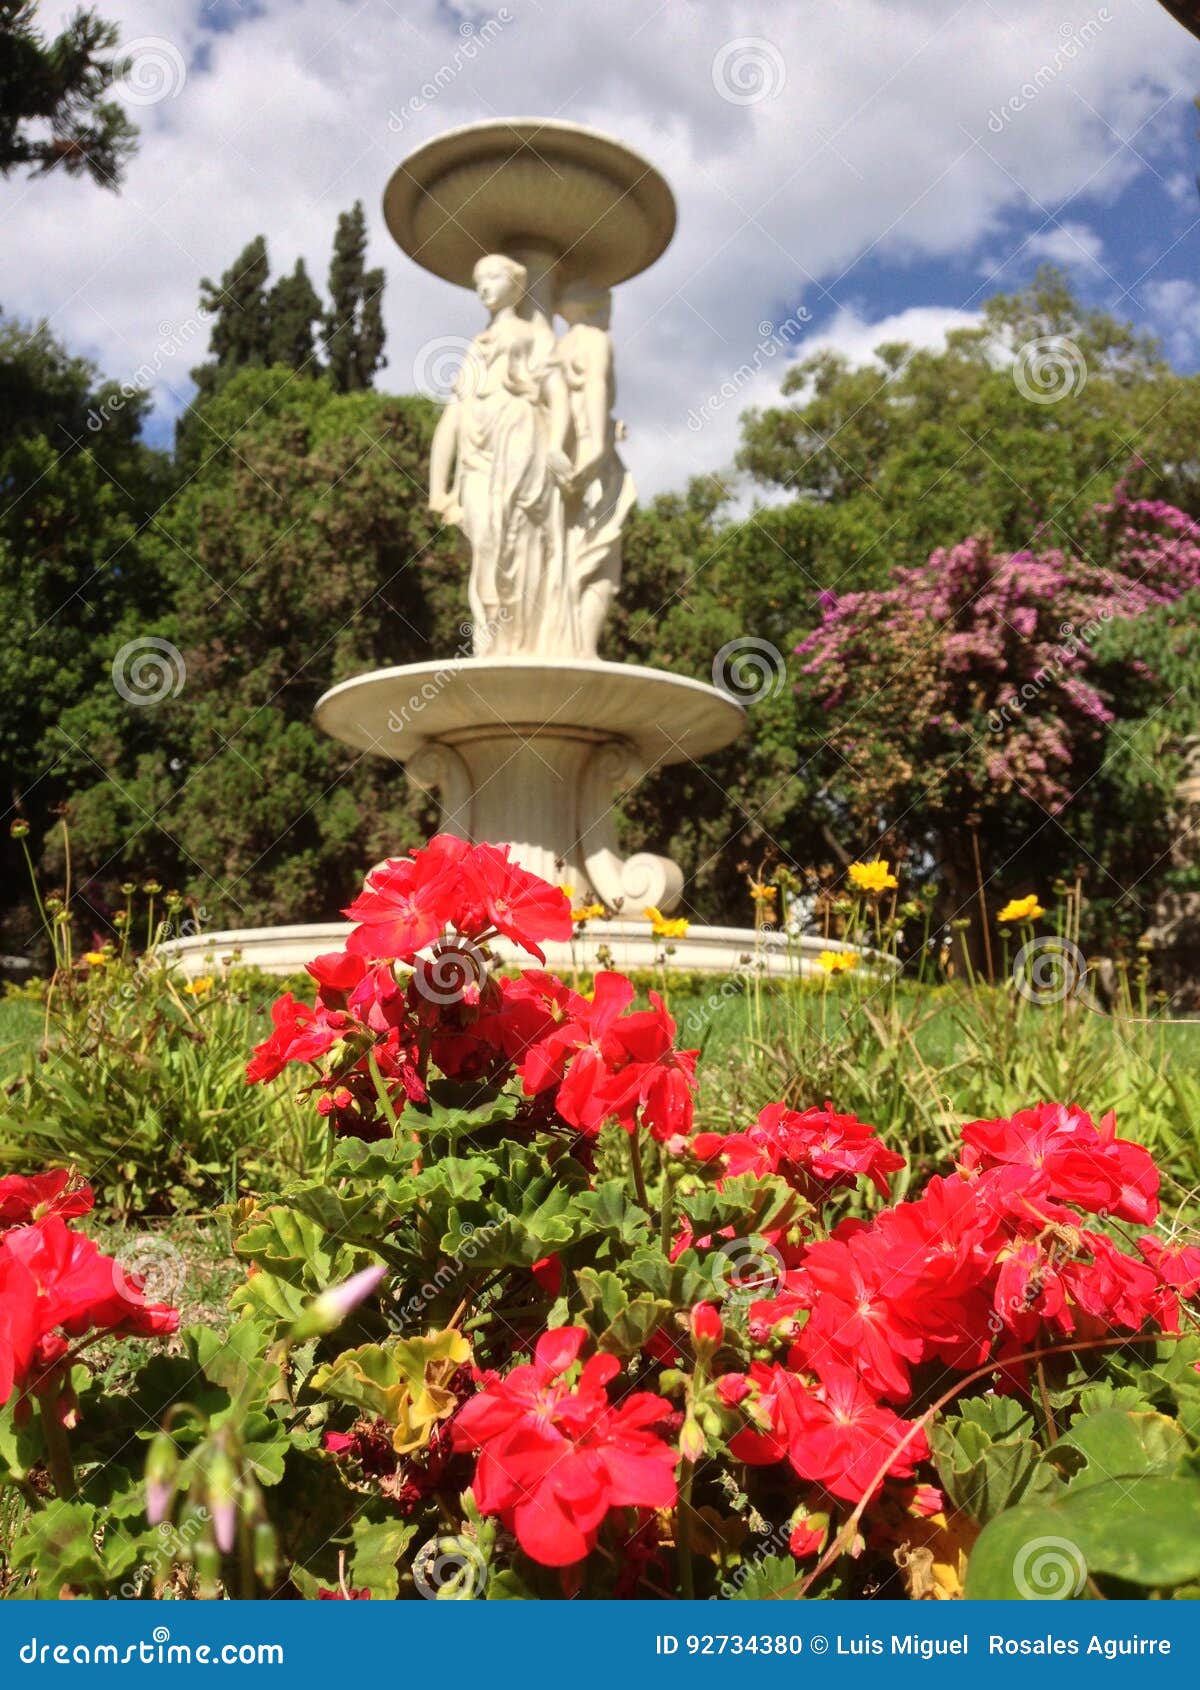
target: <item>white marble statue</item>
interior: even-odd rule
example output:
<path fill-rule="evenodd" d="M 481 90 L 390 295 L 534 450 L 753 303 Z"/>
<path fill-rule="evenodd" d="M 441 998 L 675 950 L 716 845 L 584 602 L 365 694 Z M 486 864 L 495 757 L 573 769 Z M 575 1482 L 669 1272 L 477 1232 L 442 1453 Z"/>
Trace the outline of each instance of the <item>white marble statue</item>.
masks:
<path fill-rule="evenodd" d="M 624 430 L 614 417 L 615 383 L 610 327 L 611 290 L 576 281 L 564 289 L 556 310 L 569 326 L 557 345 L 557 356 L 568 394 L 569 433 L 564 445 L 573 467 L 565 486 L 568 595 L 572 613 L 572 636 L 579 656 L 595 657 L 605 617 L 620 583 L 622 528 L 636 497 L 633 482 L 615 447 Z"/>
<path fill-rule="evenodd" d="M 607 291 L 579 282 L 566 288 L 557 309 L 569 327 L 557 343 L 545 315 L 529 306 L 525 268 L 502 254 L 483 257 L 474 268 L 475 290 L 490 314 L 489 325 L 474 339 L 434 435 L 430 469 L 430 509 L 463 530 L 471 549 L 469 592 L 475 655 L 530 655 L 595 658 L 602 624 L 619 582 L 621 527 L 634 499 L 633 485 L 616 451 L 618 426 L 611 415 L 615 394 Z"/>

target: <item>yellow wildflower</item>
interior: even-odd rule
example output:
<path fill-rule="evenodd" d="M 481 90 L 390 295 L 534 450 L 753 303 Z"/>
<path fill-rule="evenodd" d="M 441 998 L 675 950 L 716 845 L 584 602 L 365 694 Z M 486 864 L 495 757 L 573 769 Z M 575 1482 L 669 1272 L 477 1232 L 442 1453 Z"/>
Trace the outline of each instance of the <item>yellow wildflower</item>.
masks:
<path fill-rule="evenodd" d="M 842 972 L 847 972 L 856 967 L 859 959 L 856 953 L 849 951 L 831 951 L 827 950 L 820 953 L 817 959 L 818 965 L 825 973 L 831 975 Z"/>
<path fill-rule="evenodd" d="M 1020 899 L 1011 899 L 998 914 L 997 920 L 1003 923 L 1027 920 L 1034 920 L 1045 914 L 1045 910 L 1040 904 L 1036 894 L 1030 894 Z"/>
<path fill-rule="evenodd" d="M 601 918 L 605 915 L 605 907 L 602 903 L 594 902 L 571 910 L 572 921 L 578 924 Z"/>
<path fill-rule="evenodd" d="M 755 903 L 773 903 L 777 896 L 777 888 L 773 885 L 758 882 L 752 879 L 749 883 L 750 895 Z"/>
<path fill-rule="evenodd" d="M 105 951 L 93 951 L 84 952 L 83 961 L 94 968 L 105 966 L 110 959 Z"/>
<path fill-rule="evenodd" d="M 202 976 L 189 981 L 184 985 L 183 990 L 187 995 L 200 996 L 209 992 L 213 986 L 213 978 L 209 976 Z"/>
<path fill-rule="evenodd" d="M 558 888 L 569 900 L 573 900 L 576 889 L 572 883 L 561 883 Z"/>
<path fill-rule="evenodd" d="M 898 880 L 890 871 L 890 862 L 885 859 L 876 859 L 871 861 L 851 864 L 848 871 L 851 882 L 859 891 L 874 894 L 897 888 Z"/>
<path fill-rule="evenodd" d="M 683 938 L 687 933 L 689 925 L 688 920 L 681 918 L 666 918 L 656 906 L 647 906 L 644 910 L 645 917 L 650 921 L 653 932 L 656 937 L 664 939 Z"/>

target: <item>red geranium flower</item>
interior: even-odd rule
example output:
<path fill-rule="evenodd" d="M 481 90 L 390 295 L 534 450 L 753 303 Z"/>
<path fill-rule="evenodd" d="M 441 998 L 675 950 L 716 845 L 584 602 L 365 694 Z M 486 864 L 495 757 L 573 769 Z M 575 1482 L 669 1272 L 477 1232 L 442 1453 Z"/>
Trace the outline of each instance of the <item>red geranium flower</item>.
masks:
<path fill-rule="evenodd" d="M 1150 1156 L 1141 1146 L 1115 1136 L 1115 1115 L 1110 1111 L 1097 1126 L 1086 1112 L 1073 1105 L 1043 1103 L 1004 1119 L 973 1122 L 963 1128 L 964 1150 L 962 1164 L 966 1170 L 1008 1166 L 1045 1176 L 1050 1197 L 1094 1213 L 1105 1212 L 1119 1218 L 1149 1225 L 1157 1215 L 1159 1175 Z"/>
<path fill-rule="evenodd" d="M 768 1464 L 787 1460 L 802 1479 L 822 1485 L 833 1494 L 853 1503 L 881 1489 L 880 1470 L 886 1468 L 886 1476 L 910 1478 L 929 1452 L 924 1430 L 915 1432 L 902 1449 L 898 1447 L 913 1426 L 874 1400 L 850 1368 L 832 1367 L 823 1373 L 819 1383 L 812 1384 L 784 1367 L 753 1363 L 748 1378 L 754 1390 L 751 1412 L 755 1423 L 736 1434 L 729 1445 L 734 1457 L 752 1464 Z"/>
<path fill-rule="evenodd" d="M 369 958 L 411 961 L 418 951 L 438 937 L 448 924 L 452 923 L 462 903 L 462 864 L 472 847 L 451 835 L 439 835 L 409 857 L 389 859 L 369 871 L 362 892 L 343 913 L 358 925 L 346 942 L 346 951 Z"/>
<path fill-rule="evenodd" d="M 0 1232 L 10 1227 L 27 1225 L 53 1215 L 67 1219 L 87 1213 L 93 1208 L 93 1193 L 89 1185 L 81 1184 L 72 1188 L 72 1175 L 69 1170 L 59 1169 L 31 1176 L 11 1175 L 0 1178 Z"/>
<path fill-rule="evenodd" d="M 873 1127 L 850 1115 L 837 1114 L 830 1103 L 798 1112 L 777 1103 L 763 1109 L 752 1126 L 735 1135 L 699 1134 L 692 1142 L 693 1151 L 705 1161 L 723 1157 L 728 1175 L 780 1173 L 819 1201 L 833 1189 L 851 1186 L 859 1176 L 868 1177 L 882 1196 L 889 1196 L 888 1176 L 905 1166 L 903 1157 L 881 1145 Z"/>
<path fill-rule="evenodd" d="M 464 902 L 456 924 L 465 936 L 477 938 L 493 928 L 544 962 L 540 940 L 569 940 L 574 930 L 570 902 L 561 887 L 555 886 L 510 861 L 508 850 L 485 844 L 474 847 L 462 863 Z"/>
<path fill-rule="evenodd" d="M 271 1013 L 274 1030 L 268 1038 L 256 1046 L 246 1069 L 247 1082 L 254 1083 L 273 1079 L 291 1062 L 316 1061 L 336 1043 L 349 1023 L 340 1013 L 299 1003 L 289 991 L 272 1005 Z"/>
<path fill-rule="evenodd" d="M 14 1387 L 44 1387 L 46 1374 L 68 1351 L 62 1337 L 73 1338 L 97 1328 L 118 1334 L 162 1336 L 177 1330 L 179 1313 L 165 1305 L 146 1303 L 140 1278 L 125 1274 L 117 1261 L 104 1255 L 90 1239 L 69 1229 L 58 1215 L 6 1233 L 0 1243 L 0 1403 L 7 1401 Z"/>
<path fill-rule="evenodd" d="M 507 1376 L 485 1375 L 484 1389 L 460 1408 L 453 1424 L 454 1447 L 481 1451 L 472 1489 L 481 1512 L 498 1515 L 532 1558 L 547 1566 L 570 1566 L 589 1554 L 609 1509 L 627 1507 L 667 1508 L 675 1504 L 677 1452 L 650 1431 L 673 1414 L 670 1402 L 650 1392 L 634 1392 L 613 1407 L 604 1388 L 620 1370 L 615 1356 L 595 1355 L 585 1364 L 574 1387 L 563 1377 L 575 1363 L 587 1335 L 580 1327 L 545 1332 L 537 1343 L 533 1362 L 516 1366 Z"/>

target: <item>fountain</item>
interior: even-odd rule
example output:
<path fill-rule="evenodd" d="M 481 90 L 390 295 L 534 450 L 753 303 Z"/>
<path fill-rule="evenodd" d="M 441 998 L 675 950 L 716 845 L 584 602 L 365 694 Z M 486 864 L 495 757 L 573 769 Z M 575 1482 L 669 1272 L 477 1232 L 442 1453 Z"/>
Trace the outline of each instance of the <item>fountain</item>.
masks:
<path fill-rule="evenodd" d="M 576 124 L 532 119 L 473 124 L 442 135 L 414 152 L 393 174 L 383 198 L 387 227 L 409 258 L 449 282 L 474 288 L 489 320 L 469 345 L 432 440 L 429 507 L 464 534 L 469 547 L 470 654 L 372 671 L 333 686 L 315 706 L 316 724 L 342 743 L 398 762 L 408 780 L 437 798 L 443 832 L 508 846 L 526 869 L 570 886 L 576 904 L 602 903 L 613 917 L 588 923 L 573 946 L 551 947 L 550 965 L 594 963 L 600 948 L 620 968 L 652 965 L 659 950 L 644 915 L 647 905 L 667 914 L 680 903 L 684 875 L 670 858 L 650 852 L 621 856 L 613 806 L 653 769 L 709 755 L 734 741 L 746 725 L 743 705 L 719 687 L 669 672 L 601 660 L 596 653 L 605 617 L 620 584 L 622 526 L 634 500 L 634 487 L 620 455 L 610 323 L 611 289 L 655 263 L 674 235 L 676 212 L 670 188 L 653 166 L 614 139 Z M 815 939 L 788 946 L 782 934 L 694 926 L 675 942 L 675 967 L 732 972 L 751 959 L 768 972 L 811 972 Z M 346 927 L 330 924 L 213 935 L 180 943 L 182 965 L 235 946 L 246 961 L 281 974 L 340 942 Z"/>

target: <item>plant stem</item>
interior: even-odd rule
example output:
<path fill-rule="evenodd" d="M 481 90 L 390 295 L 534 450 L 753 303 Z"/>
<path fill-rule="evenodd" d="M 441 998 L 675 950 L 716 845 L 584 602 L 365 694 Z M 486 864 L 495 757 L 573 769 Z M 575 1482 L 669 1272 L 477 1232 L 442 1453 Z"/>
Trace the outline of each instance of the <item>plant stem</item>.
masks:
<path fill-rule="evenodd" d="M 631 1168 L 636 1196 L 639 1203 L 648 1214 L 652 1213 L 647 1194 L 642 1163 L 638 1130 L 636 1125 L 629 1134 Z"/>
<path fill-rule="evenodd" d="M 70 1448 L 65 1429 L 55 1416 L 53 1405 L 48 1395 L 40 1395 L 38 1399 L 43 1435 L 46 1448 L 47 1462 L 57 1497 L 62 1500 L 69 1500 L 75 1495 L 76 1485 Z"/>
<path fill-rule="evenodd" d="M 688 1600 L 694 1599 L 693 1569 L 692 1564 L 690 1519 L 692 1487 L 694 1475 L 694 1462 L 684 1459 L 681 1469 L 676 1516 L 677 1522 L 676 1535 L 681 1599 Z"/>

